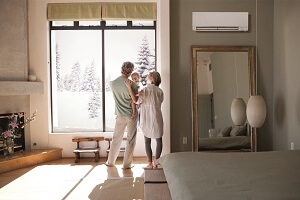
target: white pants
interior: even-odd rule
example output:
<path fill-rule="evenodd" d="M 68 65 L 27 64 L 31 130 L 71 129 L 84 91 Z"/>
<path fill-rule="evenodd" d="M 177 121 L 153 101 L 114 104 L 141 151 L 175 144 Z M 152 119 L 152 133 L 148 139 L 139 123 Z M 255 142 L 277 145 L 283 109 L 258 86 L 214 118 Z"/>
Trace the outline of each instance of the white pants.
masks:
<path fill-rule="evenodd" d="M 109 165 L 115 165 L 115 162 L 119 154 L 121 144 L 126 126 L 127 126 L 127 140 L 123 161 L 123 167 L 126 168 L 130 168 L 133 160 L 133 152 L 136 144 L 137 126 L 137 117 L 133 118 L 133 119 L 129 116 L 117 116 L 115 126 L 115 130 L 113 136 L 112 144 L 111 145 L 107 163 Z"/>

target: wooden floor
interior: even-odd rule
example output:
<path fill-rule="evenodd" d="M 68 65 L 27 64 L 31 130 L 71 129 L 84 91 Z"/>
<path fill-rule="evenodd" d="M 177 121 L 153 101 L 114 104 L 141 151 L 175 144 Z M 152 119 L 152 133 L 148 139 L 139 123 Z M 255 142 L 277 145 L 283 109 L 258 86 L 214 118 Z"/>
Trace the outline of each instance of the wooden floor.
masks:
<path fill-rule="evenodd" d="M 97 198 L 91 198 L 91 195 L 95 197 L 97 196 L 97 192 L 93 194 L 93 191 L 100 190 L 103 186 L 107 187 L 107 185 L 112 186 L 117 182 L 113 180 L 125 180 L 129 183 L 123 183 L 131 186 L 131 191 L 130 198 L 133 197 L 136 199 L 142 199 L 141 193 L 143 189 L 140 183 L 143 182 L 144 171 L 142 167 L 147 163 L 147 159 L 144 157 L 134 158 L 134 166 L 132 169 L 124 170 L 122 168 L 122 158 L 118 158 L 115 167 L 106 167 L 104 164 L 107 158 L 101 158 L 99 162 L 95 163 L 93 158 L 82 158 L 79 163 L 75 164 L 74 162 L 74 158 L 64 158 L 29 167 L 0 174 L 0 199 L 99 199 Z M 138 197 L 134 197 L 136 192 L 140 193 Z M 120 187 L 123 185 L 119 185 L 115 187 Z M 135 190 L 132 189 L 136 185 Z M 119 199 L 116 195 L 115 199 Z"/>

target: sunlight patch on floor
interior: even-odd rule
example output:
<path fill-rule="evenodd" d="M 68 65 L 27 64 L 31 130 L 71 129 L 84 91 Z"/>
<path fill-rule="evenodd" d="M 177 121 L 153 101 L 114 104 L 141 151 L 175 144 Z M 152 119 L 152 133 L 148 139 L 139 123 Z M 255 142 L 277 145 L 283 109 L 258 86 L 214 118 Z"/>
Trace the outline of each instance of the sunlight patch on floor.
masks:
<path fill-rule="evenodd" d="M 143 175 L 144 171 L 143 168 L 144 164 L 134 164 L 134 168 L 123 170 L 121 165 L 117 165 L 113 167 L 106 167 L 104 164 L 100 165 L 93 165 L 55 164 L 50 165 L 44 165 L 38 166 L 16 179 L 7 185 L 0 189 L 0 199 L 78 199 L 92 199 L 88 196 L 92 195 L 96 200 L 99 195 L 113 195 L 108 192 L 119 191 L 127 191 L 127 195 L 133 198 L 138 199 L 142 198 L 140 193 L 143 192 Z"/>
<path fill-rule="evenodd" d="M 83 177 L 94 167 L 90 165 L 80 165 L 76 166 L 66 165 L 43 165 L 34 168 L 28 172 L 12 182 L 0 189 L 0 199 L 24 199 L 25 196 L 27 200 L 28 199 L 39 199 L 42 197 L 48 199 L 60 199 L 64 197 L 65 193 L 74 187 L 80 180 Z"/>

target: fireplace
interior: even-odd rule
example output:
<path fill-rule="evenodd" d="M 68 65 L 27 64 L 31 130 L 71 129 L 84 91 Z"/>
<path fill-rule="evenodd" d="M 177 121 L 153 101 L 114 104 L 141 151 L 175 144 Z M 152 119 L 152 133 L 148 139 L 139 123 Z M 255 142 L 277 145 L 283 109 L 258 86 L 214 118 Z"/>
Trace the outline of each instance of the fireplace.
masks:
<path fill-rule="evenodd" d="M 21 125 L 24 124 L 24 112 L 17 112 L 19 113 L 14 113 L 0 114 L 0 133 L 2 133 L 8 130 L 8 124 L 12 122 L 19 122 Z M 15 137 L 14 142 L 14 151 L 21 151 L 25 150 L 25 139 L 24 128 L 22 128 L 18 131 L 18 135 Z M 3 142 L 0 138 L 0 155 L 4 154 L 3 153 Z"/>

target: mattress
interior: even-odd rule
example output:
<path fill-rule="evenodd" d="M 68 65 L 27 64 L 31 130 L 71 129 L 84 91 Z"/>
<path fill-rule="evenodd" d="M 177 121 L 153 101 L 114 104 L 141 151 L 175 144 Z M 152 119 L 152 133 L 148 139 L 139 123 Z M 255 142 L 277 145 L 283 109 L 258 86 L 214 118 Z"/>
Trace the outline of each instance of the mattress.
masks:
<path fill-rule="evenodd" d="M 226 150 L 245 149 L 250 149 L 251 147 L 251 138 L 247 136 L 235 136 L 233 137 L 223 137 L 203 138 L 199 138 L 199 150 Z"/>
<path fill-rule="evenodd" d="M 170 191 L 173 200 L 196 200 L 207 199 L 212 200 L 216 199 L 245 200 L 300 200 L 300 150 L 296 151 L 261 152 L 233 153 L 224 153 L 192 152 L 172 153 L 162 157 L 158 161 L 163 167 Z"/>

